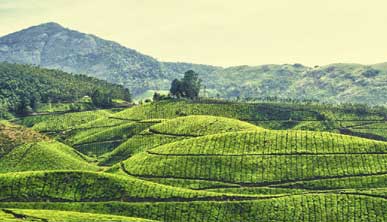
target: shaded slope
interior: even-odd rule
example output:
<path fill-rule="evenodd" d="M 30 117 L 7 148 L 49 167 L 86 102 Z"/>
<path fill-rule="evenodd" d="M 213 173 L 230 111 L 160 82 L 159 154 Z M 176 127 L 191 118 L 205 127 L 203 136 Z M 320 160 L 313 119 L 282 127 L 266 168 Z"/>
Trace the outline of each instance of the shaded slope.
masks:
<path fill-rule="evenodd" d="M 82 155 L 76 152 L 70 147 L 55 141 L 49 141 L 45 142 L 40 142 L 21 145 L 15 148 L 6 155 L 0 158 L 0 173 L 9 172 L 27 171 L 44 170 L 56 170 L 60 169 L 65 170 L 97 170 L 98 168 L 88 163 Z"/>
<path fill-rule="evenodd" d="M 16 202 L 34 202 L 45 201 L 66 202 L 73 201 L 77 202 L 120 201 L 136 202 L 157 201 L 221 200 L 246 199 L 238 195 L 228 195 L 203 191 L 196 191 L 158 184 L 132 177 L 100 173 L 81 171 L 52 171 L 48 172 L 40 171 L 35 172 L 28 172 L 0 174 L 0 186 L 2 191 L 0 194 L 0 201 L 5 202 L 9 201 Z"/>

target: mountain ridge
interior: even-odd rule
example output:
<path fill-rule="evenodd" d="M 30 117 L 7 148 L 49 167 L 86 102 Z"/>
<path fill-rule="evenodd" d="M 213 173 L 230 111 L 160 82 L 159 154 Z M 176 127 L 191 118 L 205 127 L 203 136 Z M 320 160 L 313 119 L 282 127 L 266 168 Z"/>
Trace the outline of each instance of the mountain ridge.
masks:
<path fill-rule="evenodd" d="M 179 65 L 179 63 L 163 63 L 150 56 L 141 53 L 113 41 L 103 39 L 91 34 L 87 34 L 77 31 L 65 28 L 57 23 L 50 22 L 39 25 L 30 27 L 4 36 L 0 38 L 0 61 L 5 61 L 13 63 L 18 63 L 38 65 L 47 68 L 60 69 L 66 72 L 75 73 L 80 73 L 106 80 L 110 82 L 124 85 L 132 89 L 134 94 L 142 90 L 140 88 L 158 88 L 156 84 L 143 84 L 143 79 L 152 83 L 150 80 L 156 79 L 161 82 L 161 85 L 166 86 L 171 80 L 171 76 L 175 77 L 176 73 L 168 68 L 172 64 Z M 189 63 L 185 63 L 185 67 Z M 188 66 L 196 66 L 192 64 Z"/>
<path fill-rule="evenodd" d="M 91 34 L 87 34 L 65 28 L 57 23 L 50 22 L 24 29 L 0 38 L 0 61 L 15 63 L 35 64 L 47 68 L 60 69 L 67 72 L 84 74 L 128 87 L 135 96 L 154 90 L 168 90 L 173 79 L 182 77 L 184 72 L 191 69 L 199 73 L 206 88 L 205 95 L 212 97 L 253 99 L 270 97 L 298 99 L 296 100 L 311 99 L 331 103 L 366 103 L 372 105 L 387 105 L 387 98 L 383 95 L 387 94 L 387 63 L 381 63 L 369 65 L 346 63 L 338 63 L 321 66 L 308 67 L 301 64 L 285 64 L 279 65 L 271 64 L 255 66 L 233 66 L 224 68 L 216 66 L 178 62 L 164 62 L 119 44 L 113 41 L 103 39 Z"/>

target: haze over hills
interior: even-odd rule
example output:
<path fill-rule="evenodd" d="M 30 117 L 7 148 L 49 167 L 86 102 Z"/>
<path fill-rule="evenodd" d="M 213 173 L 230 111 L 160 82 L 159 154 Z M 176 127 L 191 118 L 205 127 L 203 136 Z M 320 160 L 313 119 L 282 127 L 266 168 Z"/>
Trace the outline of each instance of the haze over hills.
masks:
<path fill-rule="evenodd" d="M 325 102 L 340 103 L 344 102 L 359 103 L 366 103 L 376 105 L 385 105 L 387 101 L 386 95 L 387 89 L 387 63 L 372 65 L 348 64 L 335 64 L 319 67 L 307 67 L 300 64 L 295 64 L 251 66 L 241 66 L 224 68 L 207 65 L 200 65 L 187 63 L 161 62 L 149 56 L 145 55 L 114 42 L 105 40 L 92 35 L 82 33 L 65 28 L 55 23 L 47 23 L 19 31 L 0 38 L 0 61 L 33 64 L 45 67 L 59 69 L 69 72 L 85 74 L 111 82 L 126 85 L 135 96 L 149 90 L 164 90 L 169 89 L 170 82 L 175 78 L 179 78 L 187 70 L 192 69 L 200 74 L 207 88 L 206 95 L 211 96 L 217 96 L 225 98 L 234 98 L 239 97 L 248 98 L 277 97 L 297 99 L 315 99 Z"/>
<path fill-rule="evenodd" d="M 0 61 L 5 61 L 13 63 L 24 63 L 37 65 L 48 68 L 60 69 L 67 72 L 80 73 L 85 74 L 115 83 L 122 84 L 129 87 L 135 94 L 147 89 L 155 89 L 168 86 L 171 79 L 182 73 L 180 68 L 197 70 L 204 74 L 213 71 L 217 67 L 207 66 L 197 66 L 192 64 L 178 63 L 162 63 L 151 57 L 140 53 L 134 50 L 122 46 L 117 43 L 99 38 L 93 35 L 86 34 L 67 29 L 56 23 L 46 23 L 19 31 L 0 38 Z"/>

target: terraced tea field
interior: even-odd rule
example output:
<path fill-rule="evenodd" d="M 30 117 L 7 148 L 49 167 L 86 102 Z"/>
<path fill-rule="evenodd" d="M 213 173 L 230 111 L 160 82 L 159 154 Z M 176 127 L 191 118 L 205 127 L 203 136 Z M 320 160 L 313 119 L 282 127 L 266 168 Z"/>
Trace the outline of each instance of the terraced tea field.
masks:
<path fill-rule="evenodd" d="M 377 109 L 360 112 L 354 109 L 324 105 L 262 104 L 220 102 L 164 102 L 131 107 L 120 112 L 108 110 L 93 111 L 25 117 L 12 122 L 0 121 L 0 221 L 212 221 L 226 222 L 244 221 L 387 221 L 387 146 L 385 130 L 387 111 Z"/>

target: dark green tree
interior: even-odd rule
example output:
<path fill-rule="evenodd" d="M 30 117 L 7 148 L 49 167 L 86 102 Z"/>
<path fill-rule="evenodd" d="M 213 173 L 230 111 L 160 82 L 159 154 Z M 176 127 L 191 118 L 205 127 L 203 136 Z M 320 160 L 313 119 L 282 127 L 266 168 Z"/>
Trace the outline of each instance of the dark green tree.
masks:
<path fill-rule="evenodd" d="M 100 89 L 96 89 L 91 96 L 92 103 L 97 107 L 102 108 L 109 108 L 113 106 L 113 103 L 111 93 L 107 91 L 104 91 Z"/>
<path fill-rule="evenodd" d="M 172 95 L 178 98 L 182 97 L 182 87 L 181 87 L 182 85 L 181 81 L 177 79 L 174 79 L 171 84 L 170 92 L 171 94 Z"/>
<path fill-rule="evenodd" d="M 188 70 L 190 71 L 185 72 L 184 77 L 180 80 L 177 79 L 173 80 L 171 86 L 170 91 L 171 95 L 176 97 L 179 98 L 188 98 L 193 100 L 198 99 L 202 81 L 199 77 L 198 73 L 197 73 L 192 70 Z"/>

